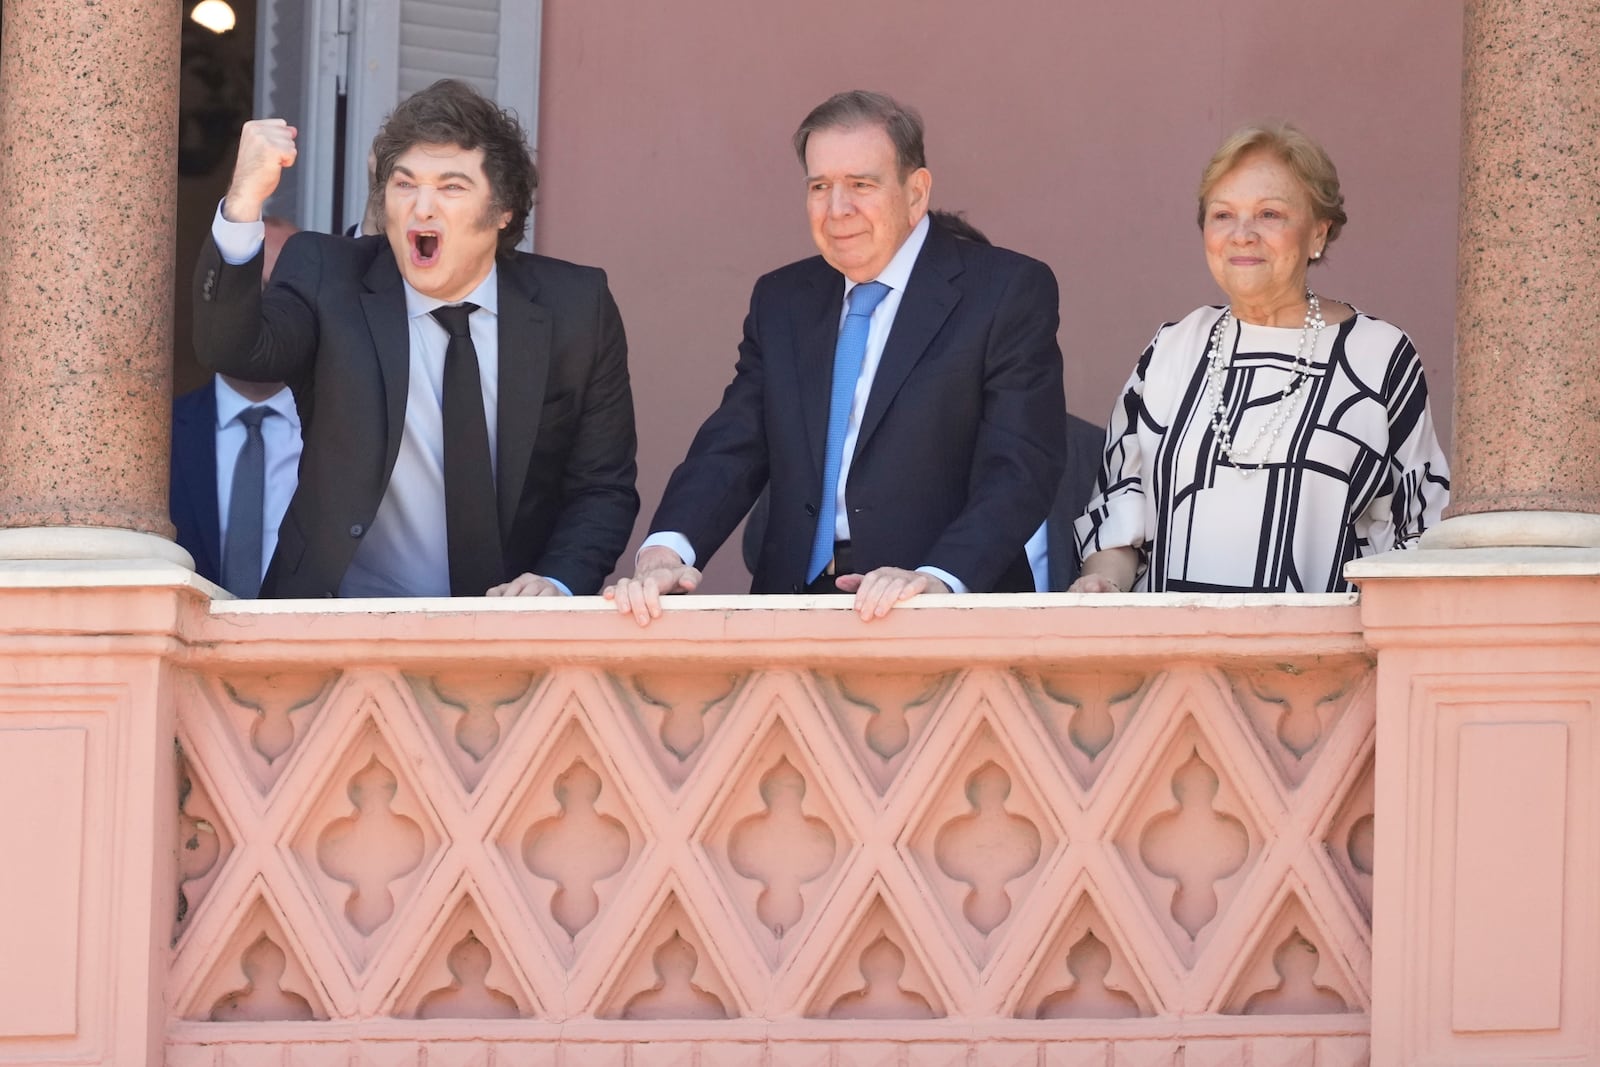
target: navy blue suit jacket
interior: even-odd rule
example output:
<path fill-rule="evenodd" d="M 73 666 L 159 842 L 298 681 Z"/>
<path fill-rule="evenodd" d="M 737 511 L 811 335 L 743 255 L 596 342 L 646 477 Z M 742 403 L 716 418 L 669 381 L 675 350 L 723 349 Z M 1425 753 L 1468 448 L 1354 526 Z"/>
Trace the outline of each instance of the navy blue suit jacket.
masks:
<path fill-rule="evenodd" d="M 1023 544 L 1046 517 L 1061 476 L 1066 441 L 1056 280 L 1046 265 L 1013 252 L 956 238 L 932 226 L 908 281 L 865 408 L 846 489 L 854 565 L 863 572 L 887 565 L 940 567 L 978 592 L 1034 590 Z M 844 297 L 844 278 L 818 256 L 765 275 L 756 284 L 733 382 L 670 480 L 650 529 L 683 533 L 702 565 L 723 542 L 769 483 L 772 503 L 752 582 L 753 593 L 801 592 L 819 511 L 833 359 Z"/>
<path fill-rule="evenodd" d="M 217 467 L 215 437 L 216 411 L 214 380 L 199 388 L 174 398 L 170 474 L 169 515 L 176 531 L 175 540 L 193 556 L 197 573 L 214 582 L 221 583 L 221 541 L 217 494 Z"/>
<path fill-rule="evenodd" d="M 1093 493 L 1097 476 L 1102 465 L 1105 442 L 1105 430 L 1069 413 L 1067 417 L 1067 464 L 1047 524 L 1047 565 L 1049 573 L 1049 591 L 1065 591 L 1081 573 L 1081 565 L 1072 525 L 1083 513 Z"/>

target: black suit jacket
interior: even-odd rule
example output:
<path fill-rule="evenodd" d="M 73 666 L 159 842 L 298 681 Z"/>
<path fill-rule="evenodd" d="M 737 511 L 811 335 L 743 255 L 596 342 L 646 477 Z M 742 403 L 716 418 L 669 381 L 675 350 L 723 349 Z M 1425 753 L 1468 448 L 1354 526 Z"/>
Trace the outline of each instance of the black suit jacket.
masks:
<path fill-rule="evenodd" d="M 219 585 L 222 559 L 217 491 L 216 424 L 215 380 L 199 388 L 174 398 L 170 471 L 169 516 L 175 528 L 175 541 L 193 556 L 197 573 Z"/>
<path fill-rule="evenodd" d="M 953 574 L 974 591 L 1032 591 L 1033 584 L 1023 547 L 1045 517 L 1061 475 L 1064 437 L 1061 357 L 1056 340 L 1059 291 L 1046 265 L 1004 249 L 959 240 L 932 226 L 908 281 L 864 412 L 845 492 L 856 569 L 932 565 Z M 702 562 L 719 547 L 770 481 L 771 510 L 753 579 L 753 592 L 800 592 L 819 511 L 833 359 L 844 297 L 844 278 L 818 256 L 765 275 L 755 286 L 733 381 L 670 480 L 651 530 L 683 533 Z"/>
<path fill-rule="evenodd" d="M 1067 462 L 1047 523 L 1047 563 L 1050 591 L 1065 591 L 1082 572 L 1072 525 L 1083 512 L 1092 494 L 1102 462 L 1106 435 L 1102 428 L 1069 413 L 1066 418 Z"/>
<path fill-rule="evenodd" d="M 278 547 L 263 584 L 264 597 L 335 596 L 357 546 L 378 511 L 400 448 L 409 376 L 409 333 L 402 278 L 385 237 L 349 238 L 302 232 L 285 243 L 268 290 L 260 292 L 261 256 L 242 266 L 226 265 L 212 240 L 206 242 L 196 269 L 195 336 L 201 364 L 246 380 L 285 380 L 295 389 L 304 439 L 299 485 L 280 529 Z M 526 571 L 560 580 L 576 594 L 595 593 L 626 543 L 637 511 L 634 420 L 622 322 L 601 270 L 515 252 L 498 260 L 499 342 L 497 489 L 504 580 Z"/>

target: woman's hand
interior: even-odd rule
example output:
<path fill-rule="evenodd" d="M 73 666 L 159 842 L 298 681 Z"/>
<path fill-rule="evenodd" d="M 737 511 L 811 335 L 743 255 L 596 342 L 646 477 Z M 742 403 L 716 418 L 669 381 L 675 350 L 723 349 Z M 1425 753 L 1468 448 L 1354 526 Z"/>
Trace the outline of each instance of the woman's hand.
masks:
<path fill-rule="evenodd" d="M 1131 590 L 1137 577 L 1140 558 L 1138 549 L 1123 546 L 1097 551 L 1085 559 L 1080 577 L 1069 587 L 1068 592 L 1081 593 L 1119 593 Z"/>
<path fill-rule="evenodd" d="M 1066 591 L 1072 593 L 1120 593 L 1125 591 L 1104 575 L 1095 574 L 1091 575 L 1081 575 Z"/>

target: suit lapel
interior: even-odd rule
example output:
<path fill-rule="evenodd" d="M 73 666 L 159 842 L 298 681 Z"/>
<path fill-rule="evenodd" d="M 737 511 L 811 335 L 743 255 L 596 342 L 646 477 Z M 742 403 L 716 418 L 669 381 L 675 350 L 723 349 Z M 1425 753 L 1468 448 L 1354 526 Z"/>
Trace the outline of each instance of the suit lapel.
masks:
<path fill-rule="evenodd" d="M 538 286 L 531 269 L 518 270 L 519 262 L 502 260 L 498 269 L 498 374 L 496 483 L 502 543 L 508 543 L 519 500 L 522 496 L 545 397 L 552 349 L 553 323 L 550 311 L 535 301 Z"/>
<path fill-rule="evenodd" d="M 820 481 L 827 435 L 833 373 L 834 352 L 837 344 L 843 301 L 844 282 L 842 276 L 829 267 L 818 271 L 794 311 L 794 327 L 797 369 L 801 404 L 809 447 Z"/>
<path fill-rule="evenodd" d="M 209 559 L 197 561 L 204 573 L 219 574 L 221 558 L 220 529 L 217 489 L 216 425 L 217 415 L 214 378 L 197 396 L 197 403 L 180 405 L 176 413 L 175 456 L 188 490 L 186 494 L 187 506 L 193 511 L 200 534 L 201 548 Z"/>
<path fill-rule="evenodd" d="M 959 255 L 952 246 L 955 239 L 947 236 L 938 226 L 932 226 L 910 276 L 875 375 L 858 434 L 854 455 L 859 456 L 880 424 L 894 398 L 960 299 L 961 293 L 951 282 L 962 270 Z"/>
<path fill-rule="evenodd" d="M 401 277 L 390 249 L 384 248 L 376 257 L 363 280 L 367 290 L 362 296 L 362 305 L 380 368 L 385 393 L 386 429 L 385 473 L 392 471 L 398 455 L 403 429 L 409 382 L 410 337 L 408 317 Z"/>

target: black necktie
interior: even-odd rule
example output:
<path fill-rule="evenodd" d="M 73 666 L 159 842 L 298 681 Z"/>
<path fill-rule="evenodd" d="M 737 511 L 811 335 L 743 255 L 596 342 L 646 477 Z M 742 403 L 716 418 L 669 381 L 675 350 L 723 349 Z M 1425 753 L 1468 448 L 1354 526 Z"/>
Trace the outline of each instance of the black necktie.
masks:
<path fill-rule="evenodd" d="M 270 407 L 250 406 L 241 411 L 236 417 L 245 427 L 246 439 L 237 456 L 232 476 L 228 513 L 228 523 L 223 552 L 221 584 L 238 598 L 256 598 L 262 578 L 264 523 L 265 451 L 261 425 L 266 416 L 276 414 Z"/>
<path fill-rule="evenodd" d="M 443 376 L 443 466 L 450 588 L 452 596 L 482 596 L 489 588 L 503 581 L 497 507 L 481 382 L 476 350 L 470 334 L 469 317 L 478 307 L 470 302 L 436 308 L 431 313 L 449 333 Z"/>

